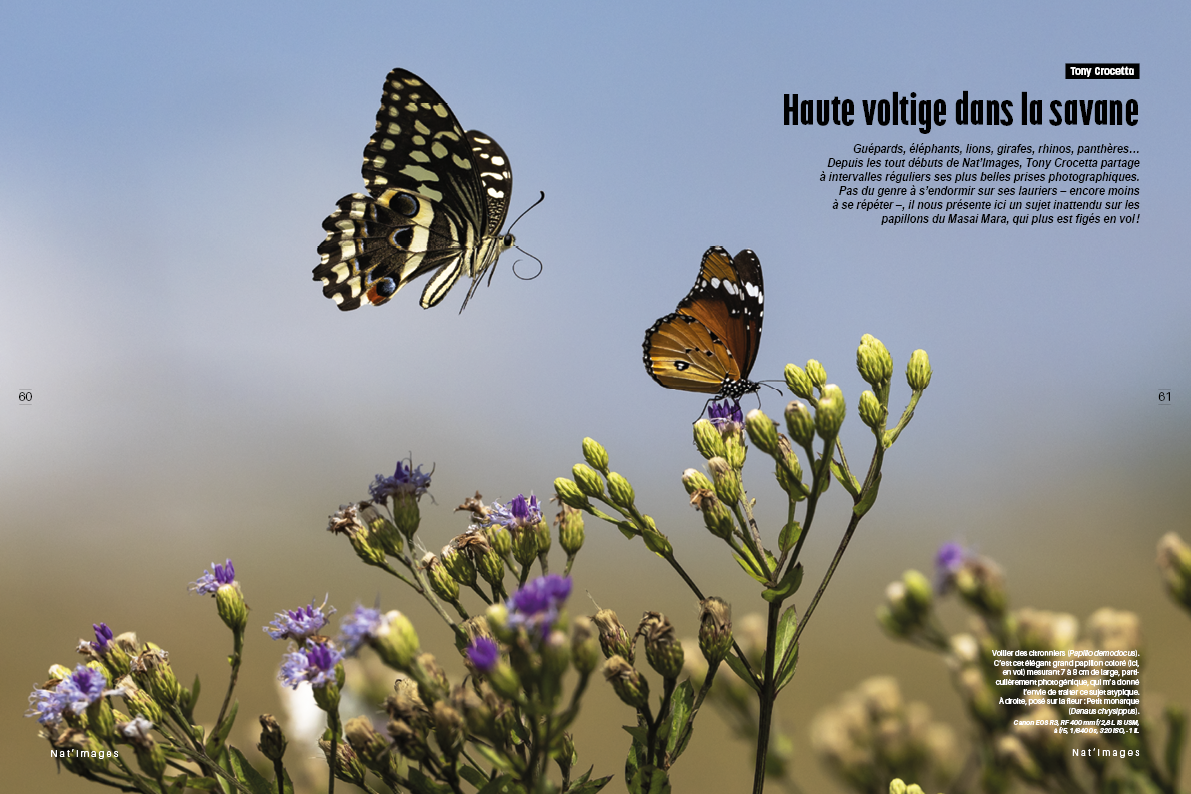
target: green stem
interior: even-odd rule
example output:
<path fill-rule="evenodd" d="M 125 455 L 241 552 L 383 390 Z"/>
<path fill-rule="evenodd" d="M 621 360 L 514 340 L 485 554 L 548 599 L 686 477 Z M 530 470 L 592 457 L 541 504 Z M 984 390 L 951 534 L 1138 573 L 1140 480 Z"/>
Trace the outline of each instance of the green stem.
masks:
<path fill-rule="evenodd" d="M 770 602 L 768 610 L 764 672 L 764 677 L 759 696 L 759 713 L 756 756 L 754 773 L 753 794 L 762 794 L 765 780 L 765 771 L 773 712 L 776 696 L 774 677 L 777 635 L 781 604 L 777 602 Z"/>

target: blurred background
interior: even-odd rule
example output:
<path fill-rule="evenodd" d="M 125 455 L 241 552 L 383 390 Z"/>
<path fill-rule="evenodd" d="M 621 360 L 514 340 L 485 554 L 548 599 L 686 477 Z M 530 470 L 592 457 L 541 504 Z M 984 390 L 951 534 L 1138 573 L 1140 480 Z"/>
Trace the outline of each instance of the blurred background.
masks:
<path fill-rule="evenodd" d="M 754 248 L 765 268 L 767 320 L 754 378 L 780 378 L 785 363 L 819 359 L 852 408 L 842 436 L 854 466 L 863 468 L 871 437 L 853 412 L 863 385 L 853 365 L 860 334 L 873 333 L 892 350 L 897 374 L 916 347 L 928 350 L 936 374 L 911 426 L 886 458 L 883 486 L 802 641 L 799 673 L 778 704 L 782 725 L 795 737 L 794 776 L 805 791 L 839 791 L 808 750 L 813 713 L 868 676 L 888 673 L 962 732 L 962 712 L 937 659 L 884 638 L 872 615 L 887 583 L 911 567 L 928 570 L 938 544 L 958 540 L 1002 563 L 1014 605 L 1087 615 L 1103 605 L 1139 612 L 1146 640 L 1145 707 L 1191 701 L 1189 620 L 1166 600 L 1154 563 L 1156 539 L 1172 529 L 1189 536 L 1184 497 L 1191 472 L 1187 300 L 1187 88 L 1178 71 L 1188 9 L 1130 10 L 1105 2 L 972 5 L 612 3 L 565 9 L 555 4 L 209 3 L 187 5 L 71 3 L 8 5 L 0 64 L 0 265 L 7 301 L 0 318 L 0 590 L 9 649 L 1 662 L 0 759 L 11 790 L 77 792 L 89 785 L 55 769 L 25 700 L 52 663 L 75 665 L 74 645 L 97 621 L 163 645 L 183 681 L 201 673 L 210 717 L 218 707 L 231 643 L 210 602 L 185 591 L 210 563 L 232 558 L 257 624 L 327 593 L 343 615 L 357 601 L 410 611 L 427 646 L 448 658 L 451 639 L 432 614 L 325 531 L 326 517 L 405 456 L 435 472 L 420 531 L 433 550 L 467 526 L 454 506 L 478 489 L 489 500 L 550 491 L 580 458 L 583 436 L 599 439 L 703 589 L 732 601 L 737 619 L 765 603 L 688 504 L 679 474 L 702 463 L 689 434 L 704 397 L 661 389 L 642 371 L 642 334 L 689 290 L 706 247 Z M 311 279 L 323 219 L 342 195 L 364 189 L 359 168 L 387 71 L 410 68 L 442 93 L 466 129 L 480 128 L 505 146 L 515 174 L 510 218 L 547 193 L 516 229 L 518 243 L 545 263 L 536 281 L 514 279 L 509 254 L 461 316 L 462 285 L 433 311 L 417 307 L 421 281 L 385 306 L 341 314 Z M 1141 152 L 1141 222 L 1130 226 L 879 227 L 879 214 L 831 210 L 834 188 L 818 181 L 829 157 L 850 157 L 855 143 L 1128 144 Z M 641 545 L 589 520 L 570 611 L 617 610 L 627 625 L 646 609 L 666 612 L 683 635 L 697 632 L 697 603 L 674 574 Z M 956 127 L 953 103 L 966 89 L 973 99 L 1049 99 L 1137 99 L 1140 123 L 1129 127 Z M 905 127 L 782 126 L 782 95 L 863 100 L 894 93 L 947 100 L 949 124 L 924 135 Z M 751 749 L 709 715 L 674 773 L 676 791 L 740 791 L 751 778 Z M 630 713 L 603 684 L 593 687 L 577 737 L 581 766 L 621 778 Z M 251 629 L 235 743 L 254 747 L 257 713 L 280 710 L 273 684 L 282 647 Z M 835 488 L 807 545 L 803 608 L 833 554 L 849 511 Z M 770 544 L 786 515 L 769 466 L 755 465 L 745 476 Z M 1064 81 L 1064 62 L 1142 61 L 1142 80 Z M 761 391 L 762 407 L 776 417 L 790 397 Z M 898 374 L 891 407 L 896 417 L 909 393 Z"/>

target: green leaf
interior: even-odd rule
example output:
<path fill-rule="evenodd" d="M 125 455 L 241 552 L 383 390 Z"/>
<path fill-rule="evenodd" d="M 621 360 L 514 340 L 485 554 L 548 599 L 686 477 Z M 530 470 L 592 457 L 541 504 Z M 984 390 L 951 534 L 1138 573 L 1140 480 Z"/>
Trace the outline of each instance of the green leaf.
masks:
<path fill-rule="evenodd" d="M 590 775 L 594 767 L 592 767 L 577 780 L 572 782 L 565 790 L 564 794 L 594 794 L 599 791 L 612 779 L 611 775 L 593 780 L 589 780 Z"/>
<path fill-rule="evenodd" d="M 664 770 L 651 766 L 640 768 L 629 782 L 629 794 L 669 794 L 671 788 L 667 774 Z"/>
<path fill-rule="evenodd" d="M 801 536 L 802 532 L 802 527 L 800 523 L 796 521 L 791 521 L 783 527 L 779 535 L 779 550 L 784 554 L 794 547 Z"/>
<path fill-rule="evenodd" d="M 678 755 L 676 751 L 678 742 L 684 732 L 689 721 L 693 707 L 694 691 L 689 678 L 677 686 L 671 697 L 671 714 L 667 722 L 668 734 L 665 739 L 665 752 L 668 759 L 672 762 Z"/>
<path fill-rule="evenodd" d="M 791 604 L 782 614 L 779 620 L 777 628 L 775 663 L 780 663 L 796 631 L 797 625 L 797 615 L 795 606 Z M 780 675 L 775 675 L 775 680 L 780 679 Z"/>
<path fill-rule="evenodd" d="M 489 782 L 476 793 L 479 794 L 525 794 L 525 789 L 518 783 L 514 777 L 507 775 L 501 775 Z"/>
<path fill-rule="evenodd" d="M 740 678 L 748 684 L 759 693 L 760 687 L 758 683 L 750 673 L 741 660 L 733 653 L 730 653 L 725 657 L 725 661 L 736 674 Z"/>
<path fill-rule="evenodd" d="M 762 596 L 768 602 L 775 602 L 780 603 L 795 593 L 800 586 L 803 578 L 803 568 L 802 563 L 788 568 L 777 588 L 763 590 Z"/>
<path fill-rule="evenodd" d="M 487 745 L 477 743 L 474 746 L 478 753 L 483 756 L 486 760 L 503 773 L 511 773 L 516 770 L 515 766 L 510 758 L 500 751 Z"/>
<path fill-rule="evenodd" d="M 854 478 L 844 472 L 833 458 L 830 463 L 832 473 L 841 484 L 847 490 L 849 494 L 855 497 L 859 494 L 860 485 Z"/>
<path fill-rule="evenodd" d="M 625 773 L 626 784 L 631 781 L 647 758 L 646 746 L 643 738 L 638 740 L 636 730 L 646 730 L 645 726 L 621 726 L 633 736 L 633 741 L 626 756 Z"/>
<path fill-rule="evenodd" d="M 217 779 L 189 777 L 185 775 L 181 775 L 180 777 L 175 779 L 175 784 L 170 785 L 172 789 L 176 784 L 179 779 L 185 781 L 183 788 L 175 789 L 181 791 L 185 789 L 194 789 L 204 791 L 215 791 L 222 778 Z"/>
<path fill-rule="evenodd" d="M 451 788 L 446 784 L 437 782 L 426 775 L 416 767 L 410 767 L 408 777 L 411 791 L 417 794 L 452 794 Z M 509 793 L 513 791 L 525 792 L 522 788 L 517 785 L 517 789 L 508 789 Z M 497 789 L 497 791 L 505 791 L 505 789 Z"/>
<path fill-rule="evenodd" d="M 874 479 L 871 486 L 863 493 L 861 500 L 854 506 L 853 511 L 857 517 L 863 517 L 869 510 L 875 502 L 878 492 L 881 480 L 881 475 L 879 472 Z"/>
<path fill-rule="evenodd" d="M 635 538 L 638 533 L 636 526 L 631 521 L 621 520 L 615 522 L 617 527 L 627 539 Z"/>
<path fill-rule="evenodd" d="M 226 745 L 227 738 L 234 724 L 239 705 L 238 700 L 233 702 L 222 723 L 218 725 L 208 738 L 206 742 L 205 747 L 207 754 L 213 757 L 219 755 L 219 748 Z"/>
<path fill-rule="evenodd" d="M 248 761 L 239 749 L 233 746 L 228 746 L 227 763 L 229 770 L 239 783 L 243 784 L 254 794 L 276 794 L 276 787 L 264 778 Z"/>
<path fill-rule="evenodd" d="M 762 584 L 768 584 L 764 576 L 754 571 L 760 570 L 760 566 L 755 564 L 755 559 L 751 553 L 747 548 L 742 548 L 743 556 L 734 553 L 733 557 L 745 572 L 751 577 Z M 749 566 L 751 561 L 754 567 Z"/>
<path fill-rule="evenodd" d="M 648 738 L 648 728 L 644 726 L 631 726 L 625 725 L 621 727 L 633 737 L 635 741 L 639 742 L 643 745 L 645 744 Z"/>
<path fill-rule="evenodd" d="M 463 764 L 459 769 L 460 776 L 466 781 L 477 788 L 481 788 L 489 782 L 487 775 L 473 767 L 467 764 Z"/>

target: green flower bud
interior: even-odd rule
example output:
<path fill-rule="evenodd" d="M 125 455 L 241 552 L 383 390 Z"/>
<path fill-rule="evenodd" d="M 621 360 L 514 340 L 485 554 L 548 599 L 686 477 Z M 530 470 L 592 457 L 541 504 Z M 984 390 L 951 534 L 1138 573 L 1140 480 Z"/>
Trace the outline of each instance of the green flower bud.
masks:
<path fill-rule="evenodd" d="M 715 457 L 727 458 L 727 450 L 722 435 L 708 419 L 700 419 L 693 425 L 694 441 L 696 446 L 701 455 L 708 459 Z"/>
<path fill-rule="evenodd" d="M 463 715 L 453 706 L 443 700 L 434 703 L 431 709 L 431 714 L 434 725 L 435 736 L 440 748 L 450 756 L 455 756 L 461 747 L 465 736 L 466 725 Z"/>
<path fill-rule="evenodd" d="M 605 657 L 621 656 L 631 663 L 635 656 L 634 643 L 620 622 L 615 612 L 609 609 L 600 609 L 591 619 L 599 631 L 599 642 Z"/>
<path fill-rule="evenodd" d="M 390 769 L 390 751 L 388 743 L 374 728 L 370 719 L 362 715 L 346 720 L 344 727 L 344 733 L 348 743 L 365 767 L 382 776 Z"/>
<path fill-rule="evenodd" d="M 420 643 L 413 625 L 407 617 L 397 610 L 391 610 L 385 614 L 382 626 L 369 643 L 384 663 L 393 669 L 408 673 L 412 668 L 413 661 L 420 651 Z"/>
<path fill-rule="evenodd" d="M 907 601 L 915 611 L 921 614 L 927 613 L 932 608 L 934 592 L 931 581 L 919 571 L 911 569 L 904 572 L 902 580 L 905 587 Z"/>
<path fill-rule="evenodd" d="M 683 648 L 675 636 L 672 624 L 661 613 L 646 612 L 636 633 L 645 637 L 646 657 L 651 667 L 665 679 L 676 679 L 682 671 L 684 660 Z"/>
<path fill-rule="evenodd" d="M 118 681 L 128 675 L 130 671 L 130 659 L 129 650 L 135 653 L 136 644 L 135 639 L 135 634 L 126 633 L 114 638 L 111 642 L 107 643 L 105 650 L 96 654 L 103 665 L 110 681 Z"/>
<path fill-rule="evenodd" d="M 343 663 L 338 663 L 335 668 L 335 679 L 326 683 L 320 687 L 316 686 L 312 687 L 312 693 L 316 704 L 320 709 L 329 714 L 335 712 L 339 706 L 342 688 L 345 681 L 345 673 Z"/>
<path fill-rule="evenodd" d="M 486 679 L 489 684 L 496 693 L 506 700 L 516 703 L 524 698 L 524 691 L 520 678 L 507 660 L 501 658 L 487 674 Z"/>
<path fill-rule="evenodd" d="M 432 590 L 440 598 L 452 604 L 457 603 L 461 585 L 450 574 L 443 563 L 433 553 L 426 553 L 421 562 L 421 566 L 426 572 Z"/>
<path fill-rule="evenodd" d="M 533 529 L 536 539 L 538 556 L 543 559 L 547 556 L 552 544 L 552 539 L 549 526 L 543 517 Z"/>
<path fill-rule="evenodd" d="M 890 782 L 889 790 L 889 794 L 906 794 L 907 786 L 900 778 L 896 778 Z"/>
<path fill-rule="evenodd" d="M 453 690 L 451 700 L 452 704 L 459 713 L 463 715 L 467 727 L 470 732 L 479 736 L 493 739 L 498 738 L 493 711 L 470 685 L 460 685 Z"/>
<path fill-rule="evenodd" d="M 574 744 L 573 735 L 569 732 L 562 733 L 562 749 L 557 761 L 564 778 L 569 778 L 571 769 L 577 756 L 577 751 Z"/>
<path fill-rule="evenodd" d="M 148 738 L 147 743 L 143 746 L 134 743 L 134 753 L 137 759 L 138 765 L 144 774 L 154 780 L 162 780 L 166 767 L 166 759 L 164 751 L 152 738 Z"/>
<path fill-rule="evenodd" d="M 978 611 L 987 616 L 1001 616 L 1007 607 L 1007 595 L 1002 571 L 993 561 L 982 557 L 974 557 L 964 561 L 963 566 L 953 574 L 954 583 L 962 599 Z"/>
<path fill-rule="evenodd" d="M 918 784 L 914 783 L 910 784 L 906 787 L 906 794 L 924 794 L 923 790 Z"/>
<path fill-rule="evenodd" d="M 556 518 L 559 526 L 559 541 L 568 558 L 573 557 L 581 548 L 585 540 L 584 520 L 582 512 L 563 504 Z"/>
<path fill-rule="evenodd" d="M 541 645 L 542 675 L 538 683 L 543 702 L 547 707 L 552 708 L 561 691 L 562 677 L 570 665 L 571 657 L 570 643 L 565 633 L 556 629 L 550 633 Z"/>
<path fill-rule="evenodd" d="M 824 368 L 818 360 L 811 359 L 806 362 L 806 373 L 812 384 L 817 388 L 821 390 L 827 381 L 827 376 Z"/>
<path fill-rule="evenodd" d="M 467 554 L 449 544 L 442 549 L 439 559 L 443 566 L 452 578 L 460 585 L 470 587 L 477 582 L 477 573 L 475 565 Z"/>
<path fill-rule="evenodd" d="M 122 696 L 125 704 L 131 714 L 143 717 L 154 724 L 159 724 L 164 718 L 161 708 L 153 699 L 149 693 L 136 686 L 126 683 L 121 686 L 124 694 Z"/>
<path fill-rule="evenodd" d="M 506 643 L 513 642 L 516 637 L 516 630 L 509 626 L 509 613 L 506 603 L 498 602 L 487 607 L 485 614 L 486 621 L 493 635 Z"/>
<path fill-rule="evenodd" d="M 580 616 L 574 619 L 572 630 L 572 655 L 576 669 L 582 675 L 586 676 L 595 670 L 599 663 L 601 652 L 600 641 L 597 629 L 592 620 L 584 616 Z"/>
<path fill-rule="evenodd" d="M 1191 609 L 1191 549 L 1176 532 L 1169 532 L 1160 539 L 1157 546 L 1157 564 L 1165 582 L 1168 592 L 1175 601 Z"/>
<path fill-rule="evenodd" d="M 405 721 L 397 719 L 393 719 L 387 724 L 386 729 L 393 741 L 393 745 L 402 756 L 419 763 L 424 761 L 430 756 L 430 751 L 424 737 L 412 726 Z"/>
<path fill-rule="evenodd" d="M 607 475 L 609 497 L 613 504 L 623 509 L 627 509 L 632 507 L 635 495 L 632 487 L 628 481 L 622 476 L 615 472 L 612 472 Z"/>
<path fill-rule="evenodd" d="M 502 586 L 505 568 L 503 559 L 494 549 L 490 549 L 477 560 L 477 570 L 486 582 L 494 588 Z"/>
<path fill-rule="evenodd" d="M 483 529 L 484 536 L 488 543 L 490 549 L 502 557 L 506 557 L 511 553 L 512 547 L 512 535 L 508 528 L 500 524 L 494 524 Z M 480 552 L 481 557 L 484 552 Z"/>
<path fill-rule="evenodd" d="M 538 552 L 538 542 L 536 531 L 528 526 L 513 531 L 512 553 L 515 560 L 523 567 L 530 565 L 536 559 Z"/>
<path fill-rule="evenodd" d="M 793 442 L 804 448 L 809 447 L 813 441 L 815 429 L 815 419 L 807 405 L 797 400 L 789 403 L 786 408 L 785 413 L 788 431 Z"/>
<path fill-rule="evenodd" d="M 574 481 L 562 477 L 554 479 L 554 487 L 560 501 L 576 509 L 590 509 L 591 505 L 586 496 Z"/>
<path fill-rule="evenodd" d="M 730 604 L 717 597 L 712 596 L 700 602 L 701 610 L 700 616 L 699 647 L 709 666 L 713 666 L 721 662 L 731 650 L 733 644 L 731 610 Z"/>
<path fill-rule="evenodd" d="M 140 688 L 149 692 L 160 705 L 177 705 L 181 691 L 181 687 L 168 662 L 168 652 L 157 648 L 148 648 L 131 661 L 131 675 Z"/>
<path fill-rule="evenodd" d="M 682 481 L 688 494 L 692 494 L 698 490 L 710 490 L 714 488 L 713 484 L 703 473 L 689 468 L 683 472 Z"/>
<path fill-rule="evenodd" d="M 412 540 L 420 524 L 420 511 L 417 499 L 411 494 L 398 494 L 393 496 L 392 512 L 397 528 L 406 538 Z"/>
<path fill-rule="evenodd" d="M 784 372 L 786 383 L 793 393 L 797 396 L 807 399 L 811 398 L 813 394 L 813 384 L 804 369 L 791 363 L 787 364 Z"/>
<path fill-rule="evenodd" d="M 865 390 L 861 395 L 859 402 L 858 409 L 859 414 L 863 422 L 869 427 L 875 430 L 879 429 L 884 417 L 884 412 L 875 394 L 870 390 Z"/>
<path fill-rule="evenodd" d="M 743 432 L 741 426 L 734 422 L 730 422 L 725 425 L 723 435 L 726 451 L 726 459 L 731 467 L 739 472 L 743 466 L 746 458 L 747 450 L 743 437 Z"/>
<path fill-rule="evenodd" d="M 361 503 L 360 517 L 372 535 L 374 545 L 378 545 L 385 553 L 396 557 L 400 555 L 404 546 L 404 541 L 401 533 L 394 524 L 370 503 Z"/>
<path fill-rule="evenodd" d="M 728 505 L 735 505 L 742 498 L 742 488 L 739 474 L 724 458 L 711 458 L 707 464 L 712 476 L 718 498 Z"/>
<path fill-rule="evenodd" d="M 614 690 L 623 702 L 640 711 L 644 711 L 648 706 L 648 683 L 632 665 L 622 657 L 615 655 L 608 659 L 604 666 L 604 674 L 607 681 L 612 684 Z"/>
<path fill-rule="evenodd" d="M 223 584 L 216 590 L 215 597 L 218 614 L 228 628 L 237 633 L 243 632 L 246 626 L 248 609 L 237 582 L 229 584 Z"/>
<path fill-rule="evenodd" d="M 269 760 L 275 762 L 282 760 L 287 746 L 287 741 L 277 720 L 270 714 L 261 714 L 259 718 L 262 728 L 257 749 Z"/>
<path fill-rule="evenodd" d="M 583 453 L 586 460 L 591 467 L 600 472 L 606 475 L 608 472 L 608 456 L 606 450 L 597 442 L 589 437 L 585 437 L 582 443 Z"/>
<path fill-rule="evenodd" d="M 870 334 L 864 334 L 857 352 L 857 367 L 864 380 L 875 388 L 879 387 L 883 384 L 888 382 L 892 374 L 892 359 L 888 351 L 881 342 Z"/>
<path fill-rule="evenodd" d="M 829 383 L 821 388 L 821 395 L 815 415 L 816 429 L 821 438 L 830 443 L 834 441 L 837 436 L 845 416 L 846 410 L 844 396 L 839 387 Z"/>
<path fill-rule="evenodd" d="M 429 653 L 422 653 L 414 658 L 410 673 L 417 685 L 417 690 L 422 702 L 432 704 L 447 697 L 450 692 L 450 684 L 445 673 L 438 664 L 433 654 Z"/>
<path fill-rule="evenodd" d="M 345 742 L 339 742 L 335 747 L 335 756 L 333 764 L 331 759 L 332 743 L 329 739 L 320 739 L 318 744 L 323 753 L 328 765 L 333 767 L 336 779 L 361 787 L 365 786 L 366 770 L 353 748 Z"/>
<path fill-rule="evenodd" d="M 94 735 L 106 743 L 110 743 L 115 735 L 115 716 L 107 698 L 102 697 L 89 704 L 86 710 L 87 722 L 87 728 Z"/>
<path fill-rule="evenodd" d="M 775 423 L 759 409 L 754 409 L 746 415 L 745 424 L 749 437 L 755 446 L 763 452 L 772 455 L 776 453 L 778 448 L 778 436 Z"/>
<path fill-rule="evenodd" d="M 930 383 L 932 372 L 927 353 L 922 348 L 914 351 L 907 366 L 906 376 L 909 386 L 916 391 L 925 390 Z"/>
<path fill-rule="evenodd" d="M 703 513 L 705 525 L 713 535 L 727 541 L 731 536 L 734 528 L 732 515 L 726 506 L 718 499 L 713 491 L 709 489 L 702 489 L 692 493 L 691 503 Z"/>
<path fill-rule="evenodd" d="M 604 490 L 604 481 L 597 472 L 585 464 L 579 463 L 573 466 L 572 472 L 575 482 L 583 493 L 589 497 L 602 497 Z"/>

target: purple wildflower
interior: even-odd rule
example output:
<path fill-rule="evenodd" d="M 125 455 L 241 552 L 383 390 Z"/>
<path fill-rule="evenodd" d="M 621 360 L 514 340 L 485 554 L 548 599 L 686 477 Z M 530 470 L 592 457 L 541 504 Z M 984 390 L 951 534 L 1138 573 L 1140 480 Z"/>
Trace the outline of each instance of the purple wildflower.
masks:
<path fill-rule="evenodd" d="M 335 667 L 343 658 L 342 652 L 326 643 L 315 643 L 288 653 L 284 657 L 278 678 L 287 686 L 297 689 L 300 684 L 309 683 L 316 688 L 322 688 L 336 680 Z"/>
<path fill-rule="evenodd" d="M 511 530 L 535 526 L 543 519 L 536 496 L 531 493 L 528 499 L 520 493 L 505 505 L 501 505 L 498 501 L 494 501 L 484 526 L 501 525 Z"/>
<path fill-rule="evenodd" d="M 938 550 L 935 560 L 935 590 L 941 594 L 948 592 L 954 583 L 955 574 L 960 570 L 971 555 L 961 544 L 953 542 L 943 543 Z"/>
<path fill-rule="evenodd" d="M 738 402 L 734 400 L 730 401 L 711 402 L 707 409 L 708 418 L 715 427 L 720 428 L 729 422 L 742 424 L 744 420 L 741 408 Z"/>
<path fill-rule="evenodd" d="M 423 473 L 420 465 L 414 468 L 411 460 L 407 463 L 403 460 L 397 462 L 395 473 L 390 477 L 383 477 L 378 474 L 369 489 L 374 501 L 384 503 L 390 496 L 395 498 L 410 495 L 417 499 L 429 489 L 432 473 Z"/>
<path fill-rule="evenodd" d="M 484 673 L 489 673 L 496 665 L 500 657 L 499 647 L 493 639 L 479 635 L 466 650 L 467 654 L 474 667 Z"/>
<path fill-rule="evenodd" d="M 348 657 L 356 654 L 360 647 L 386 629 L 389 622 L 384 613 L 377 609 L 356 606 L 352 613 L 343 620 L 340 627 L 339 641 Z"/>
<path fill-rule="evenodd" d="M 316 607 L 313 603 L 295 610 L 275 613 L 275 619 L 262 629 L 274 639 L 291 639 L 301 643 L 315 634 L 327 624 L 329 615 L 336 611 L 333 607 L 327 608 L 326 599 L 324 604 Z"/>
<path fill-rule="evenodd" d="M 106 653 L 109 644 L 113 639 L 114 636 L 112 630 L 105 623 L 93 624 L 93 629 L 97 640 L 89 644 L 96 654 L 102 655 Z"/>
<path fill-rule="evenodd" d="M 60 680 L 53 689 L 36 688 L 29 697 L 30 709 L 26 712 L 26 716 L 37 716 L 40 723 L 44 725 L 54 724 L 60 721 L 64 712 L 68 711 L 73 714 L 80 714 L 90 705 L 105 696 L 123 694 L 121 689 L 107 690 L 107 680 L 102 672 L 80 663 L 70 675 Z"/>
<path fill-rule="evenodd" d="M 509 625 L 536 629 L 543 638 L 548 634 L 558 616 L 560 606 L 570 594 L 572 583 L 569 577 L 564 577 L 557 574 L 549 574 L 530 581 L 514 593 L 508 602 L 509 616 Z"/>
<path fill-rule="evenodd" d="M 191 584 L 189 589 L 198 594 L 209 594 L 214 595 L 220 586 L 233 583 L 235 579 L 235 573 L 232 561 L 228 558 L 223 566 L 212 563 L 213 573 L 204 570 L 204 574 Z"/>

